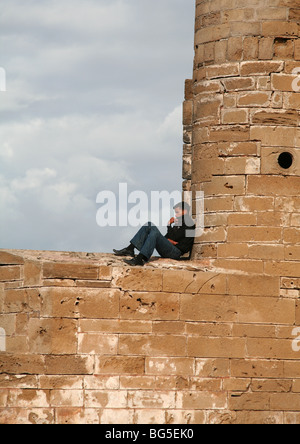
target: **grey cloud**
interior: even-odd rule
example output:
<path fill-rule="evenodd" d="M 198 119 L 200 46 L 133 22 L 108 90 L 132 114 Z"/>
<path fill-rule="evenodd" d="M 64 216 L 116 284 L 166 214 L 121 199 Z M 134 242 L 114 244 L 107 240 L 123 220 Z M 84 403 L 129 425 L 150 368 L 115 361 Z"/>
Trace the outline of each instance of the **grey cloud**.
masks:
<path fill-rule="evenodd" d="M 1 48 L 0 65 L 7 70 L 7 92 L 0 97 L 0 245 L 7 248 L 79 249 L 85 251 L 111 251 L 113 239 L 123 242 L 135 231 L 115 228 L 101 229 L 95 223 L 97 207 L 95 200 L 98 192 L 104 189 L 118 190 L 118 182 L 128 182 L 130 190 L 172 190 L 181 188 L 181 153 L 182 149 L 181 106 L 185 78 L 190 76 L 192 69 L 194 0 L 188 0 L 63 0 L 12 0 L 4 3 L 0 17 L 0 40 Z"/>

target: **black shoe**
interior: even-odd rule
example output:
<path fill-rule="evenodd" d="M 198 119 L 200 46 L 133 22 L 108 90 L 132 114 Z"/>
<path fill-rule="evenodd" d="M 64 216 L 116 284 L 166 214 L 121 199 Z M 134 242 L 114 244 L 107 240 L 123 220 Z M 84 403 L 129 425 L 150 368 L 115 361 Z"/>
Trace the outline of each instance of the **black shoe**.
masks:
<path fill-rule="evenodd" d="M 124 260 L 124 262 L 131 266 L 144 266 L 145 262 L 144 259 L 141 258 L 139 254 L 138 256 L 130 260 Z"/>
<path fill-rule="evenodd" d="M 126 248 L 125 248 L 121 250 L 117 250 L 113 249 L 114 254 L 118 256 L 125 257 L 131 257 L 135 258 L 135 255 L 133 250 Z"/>

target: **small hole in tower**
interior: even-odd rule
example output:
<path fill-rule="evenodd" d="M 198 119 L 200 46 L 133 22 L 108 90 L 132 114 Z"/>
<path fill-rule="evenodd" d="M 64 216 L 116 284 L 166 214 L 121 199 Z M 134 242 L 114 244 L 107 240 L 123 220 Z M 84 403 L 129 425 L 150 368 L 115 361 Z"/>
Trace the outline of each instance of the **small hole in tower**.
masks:
<path fill-rule="evenodd" d="M 287 152 L 284 152 L 280 154 L 278 158 L 278 163 L 282 169 L 288 169 L 292 166 L 293 162 L 293 156 L 291 153 Z"/>
<path fill-rule="evenodd" d="M 286 45 L 289 41 L 291 39 L 285 38 L 277 37 L 279 38 L 275 38 L 274 41 L 274 43 L 277 44 Z"/>

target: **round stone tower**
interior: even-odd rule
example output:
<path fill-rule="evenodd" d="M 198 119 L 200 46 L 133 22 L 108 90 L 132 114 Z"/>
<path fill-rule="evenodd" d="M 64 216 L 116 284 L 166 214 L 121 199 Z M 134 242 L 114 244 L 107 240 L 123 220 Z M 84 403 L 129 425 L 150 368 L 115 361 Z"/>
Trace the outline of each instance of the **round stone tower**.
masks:
<path fill-rule="evenodd" d="M 204 233 L 196 241 L 193 254 L 194 258 L 211 258 L 216 266 L 242 269 L 255 272 L 265 272 L 275 261 L 300 261 L 300 83 L 300 0 L 196 0 L 195 52 L 193 80 L 186 81 L 186 100 L 184 104 L 184 190 L 204 191 L 205 223 Z"/>

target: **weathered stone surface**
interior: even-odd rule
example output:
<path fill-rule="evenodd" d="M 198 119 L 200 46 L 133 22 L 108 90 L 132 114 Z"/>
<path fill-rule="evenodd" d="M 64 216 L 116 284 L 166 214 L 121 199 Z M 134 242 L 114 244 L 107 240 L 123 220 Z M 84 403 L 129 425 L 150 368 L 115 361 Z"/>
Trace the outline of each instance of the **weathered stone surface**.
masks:
<path fill-rule="evenodd" d="M 183 173 L 185 190 L 204 191 L 204 231 L 196 239 L 192 262 L 153 258 L 145 267 L 130 268 L 119 258 L 108 254 L 66 252 L 0 251 L 0 424 L 136 424 L 265 424 L 300 423 L 300 354 L 300 197 L 300 149 L 299 112 L 300 100 L 298 74 L 300 55 L 299 30 L 299 11 L 294 2 L 285 0 L 261 4 L 256 0 L 196 0 L 195 57 L 193 79 L 186 82 L 183 111 L 184 141 Z"/>

